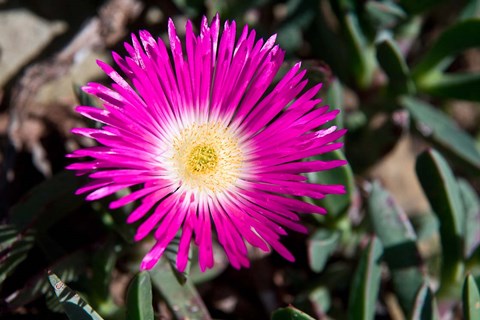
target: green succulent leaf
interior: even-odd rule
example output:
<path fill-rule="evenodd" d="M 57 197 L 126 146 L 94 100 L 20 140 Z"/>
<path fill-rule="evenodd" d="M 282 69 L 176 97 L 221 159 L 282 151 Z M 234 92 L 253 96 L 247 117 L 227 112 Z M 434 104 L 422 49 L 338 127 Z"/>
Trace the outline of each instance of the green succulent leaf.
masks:
<path fill-rule="evenodd" d="M 465 1 L 467 2 L 459 16 L 459 20 L 466 20 L 472 18 L 476 18 L 480 17 L 480 1 L 478 0 L 469 0 Z"/>
<path fill-rule="evenodd" d="M 174 2 L 179 4 L 184 3 L 190 3 L 200 7 L 200 12 L 206 10 L 202 7 L 206 7 L 208 10 L 207 16 L 213 17 L 218 12 L 223 19 L 232 19 L 238 21 L 243 20 L 244 14 L 250 7 L 254 6 L 258 6 L 262 0 L 231 1 L 213 0 L 206 2 L 195 0 L 174 0 Z"/>
<path fill-rule="evenodd" d="M 129 225 L 124 222 L 130 214 L 136 207 L 136 202 L 133 202 L 114 210 L 108 208 L 108 201 L 98 201 L 93 203 L 92 207 L 101 218 L 104 225 L 111 230 L 121 237 L 124 242 L 130 244 L 134 244 L 135 228 L 133 228 Z M 116 192 L 113 196 L 117 199 L 117 200 L 131 193 L 132 189 L 126 188 Z"/>
<path fill-rule="evenodd" d="M 458 185 L 449 166 L 441 154 L 434 150 L 427 150 L 420 155 L 417 159 L 416 166 L 416 171 L 421 184 L 433 210 L 437 216 L 440 223 L 440 233 L 442 248 L 442 278 L 441 289 L 448 295 L 455 294 L 455 289 L 459 284 L 463 275 L 463 239 L 465 218 L 463 212 L 459 189 Z"/>
<path fill-rule="evenodd" d="M 75 192 L 78 188 L 82 180 L 73 173 L 66 170 L 55 175 L 49 179 L 39 184 L 30 191 L 16 204 L 10 209 L 11 223 L 21 230 L 35 222 L 35 226 L 37 230 L 45 230 L 59 219 L 73 211 L 80 206 L 84 202 L 82 198 L 75 195 Z"/>
<path fill-rule="evenodd" d="M 288 52 L 292 52 L 299 49 L 302 45 L 303 41 L 303 30 L 309 26 L 315 17 L 315 9 L 317 4 L 315 0 L 291 0 L 286 2 L 285 10 L 286 16 L 278 28 L 278 35 L 277 40 L 281 47 L 285 49 Z"/>
<path fill-rule="evenodd" d="M 418 291 L 415 301 L 410 319 L 415 320 L 421 319 L 422 320 L 439 320 L 440 318 L 438 309 L 436 301 L 432 292 L 429 287 L 427 282 L 425 282 Z"/>
<path fill-rule="evenodd" d="M 0 285 L 7 277 L 14 272 L 16 267 L 27 258 L 28 253 L 35 243 L 35 238 L 33 230 L 28 230 L 25 232 L 19 232 L 15 226 L 9 225 L 0 225 Z"/>
<path fill-rule="evenodd" d="M 179 319 L 211 319 L 210 315 L 194 285 L 193 285 L 188 278 L 182 286 L 178 281 L 169 263 L 162 258 L 153 269 L 149 271 L 152 283 L 155 288 L 157 288 L 167 303 L 173 311 L 176 318 Z"/>
<path fill-rule="evenodd" d="M 381 279 L 381 257 L 383 252 L 382 245 L 378 238 L 373 237 L 368 246 L 364 251 L 362 255 L 358 266 L 355 272 L 350 292 L 349 305 L 348 311 L 349 319 L 361 319 L 363 320 L 374 319 L 375 311 L 375 306 L 379 291 Z"/>
<path fill-rule="evenodd" d="M 333 252 L 336 248 L 340 237 L 340 232 L 326 229 L 319 229 L 310 237 L 307 243 L 308 253 L 310 268 L 315 272 L 321 272 L 324 268 L 327 261 L 329 257 Z"/>
<path fill-rule="evenodd" d="M 421 85 L 421 91 L 422 91 L 436 97 L 452 99 L 459 99 L 473 101 L 480 101 L 480 74 L 466 73 L 462 73 L 458 74 L 439 74 Z M 479 26 L 479 33 L 480 31 L 480 24 Z"/>
<path fill-rule="evenodd" d="M 393 1 L 374 1 L 370 0 L 365 3 L 365 9 L 370 19 L 373 23 L 378 29 L 391 27 L 397 22 L 402 19 L 405 19 L 407 16 L 404 10 Z"/>
<path fill-rule="evenodd" d="M 278 309 L 272 313 L 272 315 L 271 319 L 274 320 L 313 320 L 315 319 L 302 311 L 299 310 L 292 306 L 288 306 L 290 307 L 282 308 Z"/>
<path fill-rule="evenodd" d="M 102 320 L 103 318 L 87 303 L 74 291 L 67 286 L 54 274 L 48 275 L 48 279 L 58 299 L 63 307 L 64 311 L 70 320 Z"/>
<path fill-rule="evenodd" d="M 438 219 L 434 213 L 430 212 L 427 212 L 409 217 L 419 240 L 424 240 L 430 238 L 434 236 L 438 233 L 439 227 L 439 223 Z"/>
<path fill-rule="evenodd" d="M 389 87 L 393 94 L 411 94 L 415 92 L 415 87 L 410 75 L 410 71 L 398 47 L 392 39 L 387 38 L 377 43 L 377 58 L 380 65 L 389 78 Z"/>
<path fill-rule="evenodd" d="M 413 70 L 413 76 L 420 88 L 425 81 L 428 83 L 429 77 L 436 72 L 442 71 L 447 68 L 455 55 L 467 49 L 480 46 L 480 38 L 478 35 L 480 28 L 480 18 L 474 18 L 462 21 L 450 27 L 442 33 L 420 62 L 417 65 Z"/>
<path fill-rule="evenodd" d="M 192 17 L 196 16 L 201 13 L 204 9 L 203 8 L 203 2 L 194 0 L 173 0 L 173 3 L 184 12 L 189 16 L 193 16 Z"/>
<path fill-rule="evenodd" d="M 404 43 L 411 43 L 417 40 L 422 32 L 423 20 L 421 16 L 413 17 L 409 15 L 407 20 L 403 22 L 397 26 L 394 34 L 394 38 L 397 44 Z"/>
<path fill-rule="evenodd" d="M 50 289 L 51 287 L 49 283 L 48 284 L 48 290 L 45 295 L 45 303 L 48 309 L 53 312 L 58 313 L 64 313 L 64 310 L 62 305 L 55 293 Z"/>
<path fill-rule="evenodd" d="M 368 121 L 368 119 L 364 111 L 359 110 L 355 110 L 345 115 L 345 126 L 350 132 L 359 131 L 367 125 Z"/>
<path fill-rule="evenodd" d="M 54 294 L 50 289 L 50 285 L 44 271 L 42 270 L 28 279 L 25 286 L 16 290 L 5 299 L 11 308 L 17 308 L 26 305 L 39 297 L 43 294 Z M 84 273 L 88 257 L 85 251 L 79 250 L 61 258 L 61 259 L 50 265 L 48 268 L 66 282 L 78 280 L 79 276 Z"/>
<path fill-rule="evenodd" d="M 465 258 L 469 258 L 472 254 L 477 248 L 480 243 L 480 200 L 476 192 L 470 184 L 464 179 L 459 179 L 458 184 L 463 207 L 463 211 L 465 215 L 464 248 L 463 252 Z"/>
<path fill-rule="evenodd" d="M 308 295 L 308 299 L 313 307 L 313 308 L 317 314 L 318 315 L 325 316 L 329 309 L 330 309 L 331 303 L 331 299 L 330 294 L 328 288 L 327 288 L 323 286 L 319 286 L 311 291 Z"/>
<path fill-rule="evenodd" d="M 228 267 L 229 263 L 227 258 L 224 253 L 223 248 L 216 242 L 212 243 L 213 254 L 215 258 L 215 263 L 212 268 L 207 269 L 203 271 L 200 268 L 198 261 L 198 254 L 192 254 L 193 259 L 191 263 L 191 266 L 189 274 L 189 279 L 195 284 L 200 284 L 211 280 L 219 276 Z"/>
<path fill-rule="evenodd" d="M 119 239 L 118 237 L 111 237 L 106 242 L 102 244 L 102 249 L 94 253 L 92 267 L 93 274 L 92 279 L 92 292 L 95 298 L 100 301 L 105 301 L 109 299 L 110 285 L 117 257 L 120 250 Z"/>
<path fill-rule="evenodd" d="M 351 60 L 351 64 L 357 86 L 360 88 L 368 88 L 372 82 L 374 70 L 376 66 L 376 62 L 374 50 L 374 44 L 367 38 L 362 29 L 357 15 L 352 10 L 344 13 L 343 19 L 346 32 L 346 36 L 349 49 L 349 55 Z"/>
<path fill-rule="evenodd" d="M 469 320 L 475 320 L 480 319 L 480 293 L 478 287 L 474 278 L 472 275 L 468 275 L 465 279 L 463 287 L 463 309 L 464 319 Z"/>
<path fill-rule="evenodd" d="M 400 4 L 408 13 L 413 14 L 417 14 L 431 9 L 435 6 L 437 5 L 444 0 L 400 0 Z"/>
<path fill-rule="evenodd" d="M 347 45 L 345 39 L 339 36 L 329 23 L 332 13 L 332 5 L 336 5 L 327 1 L 321 6 L 316 6 L 317 16 L 314 22 L 313 28 L 307 31 L 306 35 L 312 46 L 312 50 L 315 56 L 324 61 L 334 70 L 334 74 L 340 78 L 344 82 L 348 81 L 349 74 L 351 71 L 349 67 L 349 55 L 347 51 Z M 329 46 L 322 45 L 329 42 Z"/>
<path fill-rule="evenodd" d="M 82 86 L 78 84 L 73 84 L 73 90 L 76 97 L 80 105 L 87 106 L 96 106 L 96 104 L 94 100 L 92 95 L 88 94 L 82 90 Z"/>
<path fill-rule="evenodd" d="M 415 122 L 418 130 L 423 136 L 450 155 L 473 168 L 480 171 L 480 153 L 477 148 L 473 139 L 461 129 L 456 124 L 452 119 L 442 112 L 433 107 L 433 106 L 422 101 L 411 97 L 402 97 L 401 104 L 409 111 Z"/>
<path fill-rule="evenodd" d="M 18 240 L 19 233 L 18 229 L 14 226 L 5 224 L 1 225 L 0 226 L 0 251 L 2 251 L 9 247 Z"/>
<path fill-rule="evenodd" d="M 331 123 L 339 128 L 344 128 L 343 119 L 343 90 L 342 86 L 339 80 L 335 78 L 330 83 L 326 95 L 325 100 L 325 104 L 329 105 L 332 108 L 342 110 L 337 116 Z M 344 139 L 343 137 L 338 141 L 343 141 Z"/>
<path fill-rule="evenodd" d="M 375 181 L 372 184 L 370 196 L 368 200 L 368 211 L 375 233 L 382 242 L 384 249 L 384 260 L 387 264 L 392 274 L 393 285 L 399 301 L 402 308 L 406 314 L 410 314 L 412 309 L 416 294 L 423 282 L 425 277 L 419 251 L 416 244 L 417 238 L 413 228 L 408 218 L 405 213 L 398 205 L 391 195 Z"/>
<path fill-rule="evenodd" d="M 127 310 L 126 309 L 127 314 L 126 319 L 130 320 L 153 320 L 154 316 L 152 294 L 152 286 L 150 278 L 149 273 L 144 271 L 137 274 L 129 285 L 127 293 L 127 304 L 126 302 Z"/>
<path fill-rule="evenodd" d="M 191 260 L 192 252 L 190 247 L 188 262 L 185 271 L 181 272 L 177 268 L 176 262 L 177 258 L 177 253 L 179 248 L 181 233 L 179 232 L 171 242 L 167 246 L 165 252 L 165 256 L 169 263 L 173 272 L 173 273 L 180 284 L 185 284 L 189 275 L 191 264 Z"/>

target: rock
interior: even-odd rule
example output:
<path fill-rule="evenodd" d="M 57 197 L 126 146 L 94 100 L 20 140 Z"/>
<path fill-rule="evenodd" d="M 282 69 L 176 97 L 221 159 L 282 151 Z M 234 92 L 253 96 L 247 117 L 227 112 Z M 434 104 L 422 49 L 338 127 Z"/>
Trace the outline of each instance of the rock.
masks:
<path fill-rule="evenodd" d="M 66 28 L 66 23 L 62 22 L 50 22 L 39 17 L 24 9 L 14 9 L 12 10 L 0 11 L 0 87 L 6 84 L 9 80 L 14 75 L 33 58 L 39 54 L 56 36 L 64 32 Z"/>

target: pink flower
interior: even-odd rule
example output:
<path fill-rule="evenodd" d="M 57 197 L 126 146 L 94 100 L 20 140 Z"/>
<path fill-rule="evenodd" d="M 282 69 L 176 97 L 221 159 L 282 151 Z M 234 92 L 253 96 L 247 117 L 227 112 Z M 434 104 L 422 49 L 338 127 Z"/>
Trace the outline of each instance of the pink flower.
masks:
<path fill-rule="evenodd" d="M 213 267 L 212 232 L 214 228 L 231 264 L 236 268 L 249 266 L 246 242 L 265 251 L 275 250 L 289 261 L 295 258 L 280 242 L 280 236 L 286 235 L 285 227 L 301 233 L 308 231 L 299 221 L 298 213 L 326 213 L 324 208 L 298 200 L 302 196 L 320 199 L 326 195 L 344 193 L 344 186 L 308 183 L 304 173 L 331 169 L 346 164 L 341 160 L 334 161 L 302 160 L 340 148 L 342 144 L 335 141 L 346 132 L 333 127 L 322 130 L 318 128 L 336 117 L 338 110 L 328 111 L 328 106 L 318 107 L 320 100 L 314 97 L 322 85 L 317 85 L 302 94 L 307 82 L 298 62 L 270 92 L 269 88 L 284 59 L 284 52 L 275 43 L 275 35 L 265 41 L 255 39 L 255 31 L 246 26 L 236 41 L 236 22 L 226 22 L 221 33 L 218 14 L 209 26 L 206 17 L 202 21 L 199 36 L 195 36 L 190 20 L 186 25 L 186 37 L 184 45 L 177 36 L 174 24 L 169 19 L 168 32 L 172 58 L 161 39 L 156 40 L 146 31 L 139 31 L 140 40 L 132 34 L 132 45 L 124 44 L 129 56 L 123 58 L 114 52 L 113 58 L 128 80 L 104 62 L 97 63 L 114 82 L 109 88 L 97 83 L 89 83 L 82 90 L 103 100 L 103 109 L 87 106 L 77 106 L 77 112 L 102 124 L 102 129 L 74 128 L 73 133 L 96 140 L 100 146 L 75 150 L 69 158 L 89 157 L 66 167 L 81 174 L 88 173 L 92 181 L 78 190 L 78 194 L 89 192 L 86 200 L 97 200 L 129 187 L 141 185 L 126 196 L 110 203 L 110 208 L 115 209 L 137 200 L 139 204 L 127 219 L 129 223 L 143 219 L 135 237 L 136 242 L 153 233 L 156 243 L 143 260 L 141 269 L 152 269 L 179 230 L 181 234 L 176 265 L 181 272 L 185 269 L 192 237 L 199 250 L 199 263 L 202 270 Z"/>

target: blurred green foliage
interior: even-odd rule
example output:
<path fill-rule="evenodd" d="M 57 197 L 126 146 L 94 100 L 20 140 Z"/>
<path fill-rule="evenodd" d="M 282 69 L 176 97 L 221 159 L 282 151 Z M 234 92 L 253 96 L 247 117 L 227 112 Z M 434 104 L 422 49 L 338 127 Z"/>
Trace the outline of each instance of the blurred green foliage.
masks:
<path fill-rule="evenodd" d="M 466 51 L 480 46 L 480 1 L 388 0 L 284 0 L 213 0 L 205 1 L 174 0 L 161 7 L 165 15 L 184 16 L 198 21 L 204 14 L 211 18 L 218 11 L 223 19 L 235 19 L 239 29 L 248 22 L 262 37 L 278 32 L 278 42 L 287 52 L 288 63 L 305 59 L 310 78 L 324 81 L 323 98 L 330 106 L 344 109 L 335 125 L 348 128 L 343 151 L 328 154 L 328 159 L 348 159 L 350 165 L 331 171 L 308 175 L 311 181 L 347 185 L 347 195 L 317 201 L 330 212 L 326 217 L 303 217 L 310 230 L 310 237 L 294 237 L 286 242 L 299 259 L 294 265 L 281 261 L 274 255 L 262 257 L 252 251 L 253 270 L 237 273 L 226 266 L 225 258 L 217 255 L 216 267 L 204 274 L 199 273 L 196 258 L 190 260 L 191 270 L 179 275 L 170 262 L 175 260 L 175 241 L 160 264 L 149 273 L 136 271 L 144 248 L 130 242 L 132 229 L 123 225 L 129 207 L 110 212 L 104 202 L 86 203 L 73 192 L 82 182 L 70 173 L 61 172 L 37 186 L 9 209 L 7 223 L 0 227 L 0 290 L 5 312 L 13 317 L 20 306 L 49 316 L 63 310 L 70 319 L 152 319 L 162 311 L 157 304 L 161 301 L 175 319 L 244 318 L 255 318 L 292 303 L 307 313 L 290 306 L 273 312 L 272 319 L 311 319 L 310 315 L 325 319 L 382 319 L 400 315 L 407 319 L 435 319 L 459 316 L 461 305 L 465 319 L 480 319 L 478 282 L 480 278 L 480 201 L 478 197 L 480 167 L 479 126 L 465 130 L 448 112 L 458 99 L 472 102 L 467 115 L 476 116 L 480 101 L 480 74 L 477 67 L 464 63 Z M 370 169 L 380 163 L 406 137 L 416 145 L 416 174 L 431 209 L 427 212 L 407 212 L 387 187 L 372 179 Z M 241 286 L 241 294 L 231 295 L 239 306 L 253 296 L 262 304 L 264 311 L 219 308 L 216 299 L 201 293 L 225 287 L 225 283 Z M 124 305 L 112 297 L 112 284 L 120 274 L 131 280 Z M 408 166 L 398 163 L 394 170 L 402 173 Z M 158 4 L 154 1 L 147 1 L 145 10 Z M 89 98 L 81 94 L 78 99 L 84 103 Z M 79 292 L 69 289 L 60 278 Z"/>

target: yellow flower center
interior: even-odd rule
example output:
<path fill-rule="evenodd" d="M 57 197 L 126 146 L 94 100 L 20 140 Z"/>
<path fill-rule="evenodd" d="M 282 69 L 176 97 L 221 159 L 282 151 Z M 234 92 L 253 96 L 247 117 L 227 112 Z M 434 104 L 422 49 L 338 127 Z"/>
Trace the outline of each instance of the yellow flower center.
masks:
<path fill-rule="evenodd" d="M 237 138 L 229 128 L 219 123 L 209 123 L 201 124 L 193 123 L 182 130 L 173 138 L 172 145 L 171 162 L 174 176 L 172 177 L 180 182 L 182 186 L 196 192 L 221 192 L 234 185 L 238 178 L 242 167 L 243 159 L 243 155 Z"/>
<path fill-rule="evenodd" d="M 218 164 L 218 157 L 214 147 L 210 145 L 202 145 L 204 144 L 193 147 L 187 159 L 187 169 L 190 173 L 195 174 L 204 174 L 214 171 Z"/>

